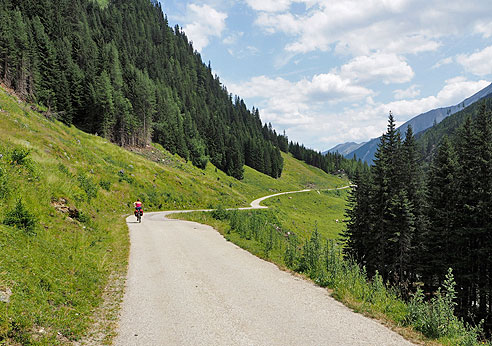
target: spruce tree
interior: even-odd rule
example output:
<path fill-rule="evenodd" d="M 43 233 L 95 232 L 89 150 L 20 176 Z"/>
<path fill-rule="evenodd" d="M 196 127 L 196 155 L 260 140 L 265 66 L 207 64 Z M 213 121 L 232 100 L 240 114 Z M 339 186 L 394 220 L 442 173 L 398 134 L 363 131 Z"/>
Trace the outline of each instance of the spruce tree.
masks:
<path fill-rule="evenodd" d="M 346 245 L 344 249 L 344 253 L 357 261 L 360 265 L 368 267 L 373 271 L 375 267 L 371 257 L 373 255 L 371 250 L 376 246 L 373 240 L 374 239 L 371 233 L 371 225 L 369 220 L 371 220 L 371 202 L 369 198 L 370 194 L 370 184 L 371 178 L 369 174 L 362 172 L 357 172 L 353 179 L 353 187 L 349 194 L 347 207 L 345 216 L 348 220 L 346 229 L 342 235 L 345 241 Z"/>
<path fill-rule="evenodd" d="M 438 148 L 437 154 L 431 164 L 428 177 L 427 188 L 427 195 L 429 228 L 425 243 L 422 259 L 421 271 L 426 291 L 431 292 L 435 291 L 442 283 L 448 268 L 452 267 L 456 268 L 456 264 L 460 256 L 455 256 L 456 250 L 461 240 L 456 231 L 457 213 L 457 193 L 457 162 L 453 148 L 447 137 L 444 137 Z"/>

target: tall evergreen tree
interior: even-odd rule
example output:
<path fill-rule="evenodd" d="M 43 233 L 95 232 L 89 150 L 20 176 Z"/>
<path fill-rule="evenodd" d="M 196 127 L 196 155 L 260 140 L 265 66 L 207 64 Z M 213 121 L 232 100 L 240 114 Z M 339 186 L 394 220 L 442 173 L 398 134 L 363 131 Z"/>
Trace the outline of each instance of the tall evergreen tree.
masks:
<path fill-rule="evenodd" d="M 371 180 L 369 173 L 363 172 L 357 172 L 353 179 L 353 187 L 349 194 L 346 215 L 348 219 L 346 230 L 342 233 L 346 244 L 345 253 L 355 260 L 361 265 L 370 268 L 371 272 L 375 270 L 374 264 L 370 257 L 372 254 L 370 250 L 376 247 L 374 239 L 371 233 L 371 213 L 370 186 L 369 184 Z"/>
<path fill-rule="evenodd" d="M 429 228 L 422 254 L 421 273 L 428 292 L 432 292 L 442 284 L 446 273 L 449 267 L 454 265 L 458 259 L 456 255 L 456 250 L 461 239 L 455 230 L 457 214 L 457 164 L 455 154 L 452 146 L 447 137 L 444 137 L 440 145 L 436 156 L 431 165 L 427 185 L 427 198 L 428 208 Z"/>

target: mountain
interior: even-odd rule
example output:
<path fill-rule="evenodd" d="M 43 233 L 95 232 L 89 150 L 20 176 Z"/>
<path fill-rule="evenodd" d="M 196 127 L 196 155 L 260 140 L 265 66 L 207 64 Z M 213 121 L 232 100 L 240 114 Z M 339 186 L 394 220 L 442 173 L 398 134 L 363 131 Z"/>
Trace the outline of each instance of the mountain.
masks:
<path fill-rule="evenodd" d="M 287 151 L 288 139 L 261 122 L 258 109 L 248 109 L 242 99 L 232 96 L 213 73 L 210 64 L 205 64 L 200 56 L 179 26 L 170 27 L 158 1 L 142 0 L 79 0 L 75 2 L 70 0 L 19 1 L 1 0 L 0 5 L 0 81 L 23 98 L 40 104 L 49 115 L 89 133 L 96 134 L 122 146 L 144 147 L 152 142 L 158 143 L 171 152 L 191 161 L 197 167 L 204 168 L 209 161 L 224 172 L 239 179 L 244 177 L 244 164 L 273 177 L 280 177 L 282 170 L 282 157 L 279 150 Z"/>
<path fill-rule="evenodd" d="M 444 119 L 462 110 L 481 99 L 492 93 L 492 83 L 490 85 L 468 98 L 464 100 L 456 105 L 432 110 L 421 114 L 411 119 L 399 127 L 400 132 L 403 137 L 409 125 L 411 125 L 415 134 L 440 123 Z M 380 141 L 380 138 L 374 138 L 360 147 L 345 154 L 345 157 L 350 158 L 355 154 L 357 158 L 372 164 L 376 150 Z"/>
<path fill-rule="evenodd" d="M 356 150 L 360 147 L 365 144 L 365 142 L 359 143 L 351 142 L 347 142 L 345 143 L 336 145 L 336 146 L 322 153 L 324 156 L 328 153 L 338 153 L 343 155 L 344 157 L 347 154 Z"/>
<path fill-rule="evenodd" d="M 477 116 L 481 107 L 485 107 L 487 110 L 492 111 L 492 94 L 489 94 L 473 104 L 458 112 L 451 115 L 438 124 L 416 134 L 415 137 L 420 148 L 425 161 L 430 162 L 438 145 L 443 137 L 447 136 L 451 138 L 455 136 L 459 128 L 464 124 L 465 120 L 469 117 L 473 119 Z"/>

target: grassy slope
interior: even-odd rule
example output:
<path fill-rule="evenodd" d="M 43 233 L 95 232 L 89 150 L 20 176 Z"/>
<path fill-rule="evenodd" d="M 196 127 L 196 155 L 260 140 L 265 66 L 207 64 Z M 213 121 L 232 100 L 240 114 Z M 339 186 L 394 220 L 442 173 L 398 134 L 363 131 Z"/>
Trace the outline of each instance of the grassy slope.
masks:
<path fill-rule="evenodd" d="M 104 7 L 108 5 L 109 1 L 110 0 L 93 0 L 96 2 L 102 7 Z"/>
<path fill-rule="evenodd" d="M 202 171 L 156 146 L 130 152 L 109 143 L 103 139 L 47 119 L 0 88 L 0 207 L 3 211 L 0 218 L 0 294 L 12 291 L 9 303 L 0 302 L 0 344 L 33 344 L 46 345 L 67 344 L 84 337 L 93 322 L 99 322 L 96 332 L 97 344 L 109 343 L 117 308 L 110 303 L 121 298 L 121 282 L 116 279 L 125 275 L 129 243 L 124 215 L 132 212 L 131 203 L 139 196 L 148 210 L 200 208 L 221 205 L 229 207 L 247 205 L 255 198 L 276 192 L 302 189 L 308 186 L 323 188 L 344 185 L 343 181 L 297 161 L 284 154 L 285 166 L 283 177 L 276 180 L 245 167 L 245 180 L 238 181 L 217 170 L 210 164 Z M 5 217 L 19 199 L 36 219 L 35 235 L 30 235 L 23 230 L 1 224 Z M 31 150 L 26 163 L 11 162 L 14 148 Z M 71 218 L 56 209 L 55 203 L 79 210 L 79 216 Z M 114 291 L 104 300 L 103 295 L 108 284 Z M 100 305 L 110 306 L 102 312 Z M 92 316 L 97 316 L 98 321 L 91 321 Z"/>
<path fill-rule="evenodd" d="M 265 200 L 262 204 L 272 208 L 275 212 L 281 223 L 286 230 L 292 231 L 302 238 L 308 239 L 316 228 L 322 237 L 328 239 L 337 239 L 344 227 L 343 220 L 346 206 L 347 190 L 341 190 L 339 191 L 318 191 L 288 195 L 284 195 Z M 336 220 L 340 221 L 337 224 Z"/>

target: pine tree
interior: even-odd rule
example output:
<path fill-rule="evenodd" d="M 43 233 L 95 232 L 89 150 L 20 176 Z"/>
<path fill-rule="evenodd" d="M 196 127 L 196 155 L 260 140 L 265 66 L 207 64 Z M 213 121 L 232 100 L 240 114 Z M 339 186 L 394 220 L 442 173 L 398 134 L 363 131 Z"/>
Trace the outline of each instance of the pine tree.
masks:
<path fill-rule="evenodd" d="M 0 36 L 0 76 L 1 78 L 7 86 L 12 86 L 12 82 L 14 78 L 11 67 L 13 58 L 12 53 L 16 51 L 13 28 L 12 23 L 11 16 L 11 12 L 5 7 L 0 7 L 0 32 L 2 33 Z"/>
<path fill-rule="evenodd" d="M 348 220 L 346 229 L 343 233 L 343 237 L 347 246 L 344 249 L 344 253 L 355 260 L 362 266 L 369 267 L 371 271 L 375 271 L 375 267 L 371 258 L 372 254 L 371 251 L 376 245 L 373 241 L 373 237 L 371 233 L 371 225 L 369 220 L 371 220 L 371 202 L 369 198 L 371 177 L 367 174 L 362 172 L 357 172 L 353 179 L 354 186 L 350 192 L 348 199 L 348 203 L 346 211 L 346 216 Z"/>
<path fill-rule="evenodd" d="M 463 308 L 470 307 L 475 299 L 475 293 L 477 289 L 477 282 L 478 268 L 480 259 L 477 252 L 480 240 L 479 235 L 480 231 L 478 222 L 481 217 L 478 207 L 478 191 L 481 189 L 476 178 L 476 174 L 478 167 L 478 159 L 476 150 L 478 142 L 471 118 L 469 116 L 460 131 L 456 146 L 459 165 L 457 175 L 457 202 L 458 207 L 457 211 L 456 226 L 457 237 L 459 241 L 456 245 L 454 252 L 459 259 L 459 261 L 454 262 L 456 268 L 455 273 L 456 280 L 459 285 L 458 295 L 459 303 L 458 308 Z"/>
<path fill-rule="evenodd" d="M 416 275 L 422 263 L 422 254 L 424 250 L 424 245 L 426 237 L 426 232 L 428 228 L 428 219 L 425 213 L 427 208 L 426 203 L 425 188 L 423 178 L 423 174 L 419 162 L 419 155 L 412 127 L 409 125 L 406 132 L 402 147 L 402 187 L 406 194 L 408 201 L 408 210 L 409 216 L 413 221 L 413 230 L 411 238 L 412 239 L 410 251 L 412 254 L 408 264 L 408 280 L 416 280 Z"/>
<path fill-rule="evenodd" d="M 459 260 L 454 254 L 460 240 L 460 236 L 456 233 L 457 203 L 457 164 L 454 151 L 447 137 L 444 137 L 438 149 L 438 151 L 431 165 L 427 185 L 427 198 L 428 208 L 429 228 L 422 257 L 422 263 L 421 270 L 426 288 L 427 292 L 432 292 L 440 286 L 449 267 L 455 267 L 455 263 Z"/>
<path fill-rule="evenodd" d="M 39 102 L 51 109 L 56 109 L 56 101 L 55 86 L 58 85 L 59 79 L 58 77 L 59 73 L 56 63 L 57 60 L 55 50 L 50 39 L 46 33 L 43 25 L 39 17 L 35 17 L 32 22 L 33 28 L 33 35 L 37 54 L 36 59 L 38 66 L 39 75 L 34 78 L 36 96 Z"/>

